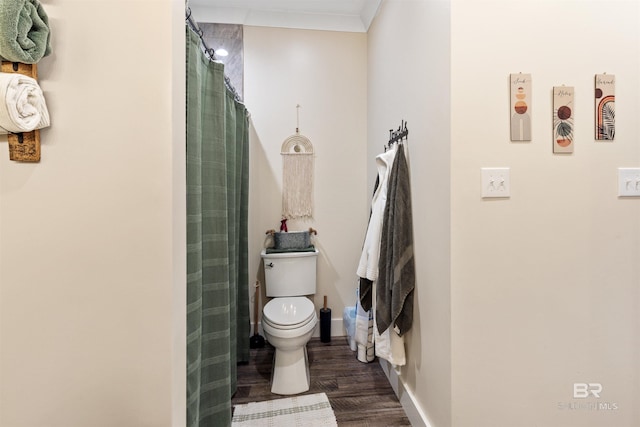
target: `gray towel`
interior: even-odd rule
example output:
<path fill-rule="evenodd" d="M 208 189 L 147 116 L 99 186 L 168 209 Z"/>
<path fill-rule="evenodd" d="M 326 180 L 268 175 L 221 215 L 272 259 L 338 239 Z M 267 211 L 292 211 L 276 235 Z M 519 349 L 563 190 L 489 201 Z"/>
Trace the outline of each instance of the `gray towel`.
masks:
<path fill-rule="evenodd" d="M 0 0 L 0 60 L 32 64 L 37 63 L 41 58 L 51 53 L 50 36 L 50 30 L 48 22 L 48 17 L 41 4 L 36 0 Z"/>
<path fill-rule="evenodd" d="M 385 209 L 381 239 L 379 266 L 379 274 L 376 287 L 376 320 L 378 331 L 381 335 L 389 326 L 397 328 L 397 332 L 401 336 L 411 328 L 413 315 L 413 293 L 415 286 L 415 269 L 413 243 L 412 212 L 409 169 L 404 152 L 404 148 L 400 146 L 396 155 L 388 183 L 387 203 Z"/>

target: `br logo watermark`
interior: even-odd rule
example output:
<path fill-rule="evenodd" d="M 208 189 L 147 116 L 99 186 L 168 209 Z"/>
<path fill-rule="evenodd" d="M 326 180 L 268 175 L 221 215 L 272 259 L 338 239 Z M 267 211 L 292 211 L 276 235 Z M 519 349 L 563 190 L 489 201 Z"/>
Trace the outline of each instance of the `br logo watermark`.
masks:
<path fill-rule="evenodd" d="M 583 398 L 587 398 L 591 395 L 596 398 L 600 398 L 600 394 L 603 389 L 602 384 L 598 383 L 573 383 L 573 398 L 576 399 Z"/>
<path fill-rule="evenodd" d="M 603 390 L 603 385 L 600 383 L 573 383 L 573 401 L 569 402 L 558 402 L 557 406 L 559 410 L 578 411 L 615 411 L 619 409 L 618 403 L 614 402 L 601 401 Z"/>

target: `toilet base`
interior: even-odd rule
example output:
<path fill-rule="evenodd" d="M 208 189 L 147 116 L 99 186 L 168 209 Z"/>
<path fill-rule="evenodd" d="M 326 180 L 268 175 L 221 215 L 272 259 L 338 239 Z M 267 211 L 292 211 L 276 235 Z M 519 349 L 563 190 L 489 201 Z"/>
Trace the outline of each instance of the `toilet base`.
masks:
<path fill-rule="evenodd" d="M 310 378 L 306 345 L 293 350 L 286 350 L 276 348 L 274 356 L 273 367 L 271 381 L 271 392 L 275 394 L 286 395 L 290 395 L 302 393 L 308 391 L 310 386 Z"/>

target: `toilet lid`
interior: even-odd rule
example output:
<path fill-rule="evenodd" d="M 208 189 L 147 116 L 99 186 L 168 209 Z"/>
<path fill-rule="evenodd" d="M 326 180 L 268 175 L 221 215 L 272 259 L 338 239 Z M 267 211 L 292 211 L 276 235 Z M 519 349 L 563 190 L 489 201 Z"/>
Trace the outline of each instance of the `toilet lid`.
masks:
<path fill-rule="evenodd" d="M 306 297 L 280 297 L 273 299 L 266 304 L 263 310 L 263 315 L 264 319 L 276 327 L 287 329 L 300 326 L 309 322 L 315 316 L 315 308 L 313 303 Z"/>

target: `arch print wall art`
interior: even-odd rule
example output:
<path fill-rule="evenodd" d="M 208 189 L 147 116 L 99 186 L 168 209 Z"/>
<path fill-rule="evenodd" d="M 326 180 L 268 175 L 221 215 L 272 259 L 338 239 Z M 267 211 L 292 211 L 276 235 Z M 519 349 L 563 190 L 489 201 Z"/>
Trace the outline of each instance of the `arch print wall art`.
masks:
<path fill-rule="evenodd" d="M 574 147 L 574 88 L 567 86 L 553 87 L 553 153 L 573 153 Z"/>
<path fill-rule="evenodd" d="M 595 139 L 599 141 L 610 141 L 614 140 L 615 132 L 615 75 L 597 74 L 595 76 Z"/>
<path fill-rule="evenodd" d="M 531 103 L 532 97 L 531 93 L 532 86 L 531 75 L 519 73 L 517 74 L 510 74 L 510 96 L 511 102 L 510 115 L 511 113 L 510 121 L 511 141 L 531 141 Z"/>

